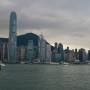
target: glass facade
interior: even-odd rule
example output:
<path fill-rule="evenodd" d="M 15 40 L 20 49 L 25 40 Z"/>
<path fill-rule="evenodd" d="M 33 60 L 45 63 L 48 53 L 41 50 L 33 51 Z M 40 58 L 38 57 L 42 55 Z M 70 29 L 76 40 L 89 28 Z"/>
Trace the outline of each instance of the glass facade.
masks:
<path fill-rule="evenodd" d="M 17 24 L 17 17 L 15 12 L 11 12 L 10 18 L 9 31 L 9 39 L 8 52 L 8 63 L 16 63 L 16 46 L 17 40 L 16 36 Z"/>

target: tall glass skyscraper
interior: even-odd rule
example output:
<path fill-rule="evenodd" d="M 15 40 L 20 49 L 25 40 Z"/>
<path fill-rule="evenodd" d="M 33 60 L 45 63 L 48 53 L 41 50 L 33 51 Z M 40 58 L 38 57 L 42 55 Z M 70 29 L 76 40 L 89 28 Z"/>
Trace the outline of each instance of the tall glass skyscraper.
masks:
<path fill-rule="evenodd" d="M 9 31 L 9 37 L 8 50 L 8 63 L 16 63 L 16 48 L 17 40 L 16 36 L 17 26 L 17 17 L 16 12 L 11 12 L 10 18 Z"/>

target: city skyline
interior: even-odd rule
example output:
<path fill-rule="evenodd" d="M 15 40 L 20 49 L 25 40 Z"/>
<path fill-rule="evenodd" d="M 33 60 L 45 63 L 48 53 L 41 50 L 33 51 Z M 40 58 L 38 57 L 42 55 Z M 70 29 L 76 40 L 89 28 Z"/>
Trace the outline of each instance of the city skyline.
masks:
<path fill-rule="evenodd" d="M 27 1 L 21 0 L 14 0 L 16 1 L 8 0 L 2 0 L 4 1 L 0 1 L 1 5 L 0 3 L 0 33 L 1 31 L 0 37 L 8 37 L 9 33 L 8 25 L 9 17 L 11 11 L 16 11 L 16 12 L 18 16 L 18 30 L 17 34 L 22 34 L 26 33 L 31 32 L 38 34 L 39 34 L 42 32 L 45 38 L 52 44 L 55 42 L 60 42 L 64 44 L 66 46 L 68 46 L 72 48 L 81 48 L 81 47 L 86 49 L 90 49 L 90 39 L 89 41 L 90 35 L 89 37 L 90 29 L 90 14 L 89 10 L 90 6 L 89 7 L 90 1 L 88 0 L 83 1 L 81 0 L 61 0 L 26 0 Z"/>
<path fill-rule="evenodd" d="M 0 38 L 0 60 L 5 63 L 10 63 L 14 64 L 19 63 L 42 63 L 42 64 L 46 63 L 50 64 L 52 62 L 56 62 L 60 64 L 64 64 L 62 63 L 66 62 L 74 64 L 89 64 L 90 58 L 90 51 L 89 49 L 87 53 L 86 50 L 84 48 L 80 48 L 79 50 L 75 48 L 75 49 L 70 50 L 69 46 L 68 45 L 66 49 L 63 48 L 63 44 L 61 43 L 56 42 L 55 41 L 54 46 L 51 46 L 48 42 L 44 37 L 42 34 L 38 36 L 37 34 L 32 33 L 28 33 L 23 36 L 24 35 L 22 35 L 18 37 L 17 34 L 17 24 L 18 26 L 17 21 L 18 21 L 16 12 L 15 11 L 11 11 L 10 15 L 9 26 L 9 38 Z"/>

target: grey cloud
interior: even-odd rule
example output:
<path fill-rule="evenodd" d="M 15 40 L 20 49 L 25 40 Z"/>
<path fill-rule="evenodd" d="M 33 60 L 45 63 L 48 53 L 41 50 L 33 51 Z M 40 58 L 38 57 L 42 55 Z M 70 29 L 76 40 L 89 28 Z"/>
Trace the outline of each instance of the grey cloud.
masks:
<path fill-rule="evenodd" d="M 5 36 L 7 35 L 8 37 L 9 20 L 9 16 L 11 11 L 14 10 L 17 12 L 18 20 L 18 32 L 19 34 L 29 32 L 29 31 L 34 32 L 39 34 L 41 32 L 45 33 L 45 36 L 48 41 L 52 43 L 55 41 L 61 42 L 72 47 L 83 47 L 90 48 L 89 43 L 90 45 L 90 39 L 89 41 L 90 35 L 89 37 L 90 29 L 90 11 L 89 13 L 90 7 L 90 0 L 1 0 L 0 3 L 0 30 L 1 34 L 0 36 Z"/>

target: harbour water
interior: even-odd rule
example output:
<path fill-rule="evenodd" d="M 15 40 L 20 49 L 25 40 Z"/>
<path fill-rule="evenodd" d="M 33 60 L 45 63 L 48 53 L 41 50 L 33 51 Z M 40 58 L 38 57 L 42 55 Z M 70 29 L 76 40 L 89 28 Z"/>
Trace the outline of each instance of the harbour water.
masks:
<path fill-rule="evenodd" d="M 13 65 L 15 64 L 11 65 L 6 65 L 6 67 L 2 68 L 2 71 L 0 71 L 0 90 L 90 90 L 90 66 L 88 65 L 36 65 L 20 64 Z"/>

